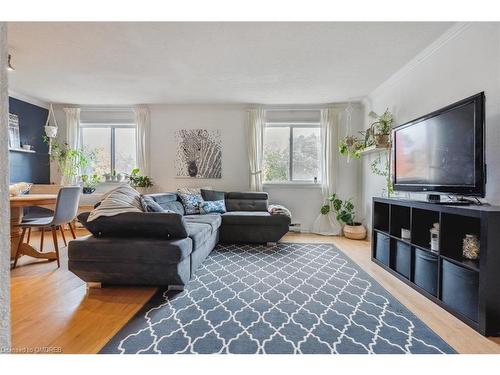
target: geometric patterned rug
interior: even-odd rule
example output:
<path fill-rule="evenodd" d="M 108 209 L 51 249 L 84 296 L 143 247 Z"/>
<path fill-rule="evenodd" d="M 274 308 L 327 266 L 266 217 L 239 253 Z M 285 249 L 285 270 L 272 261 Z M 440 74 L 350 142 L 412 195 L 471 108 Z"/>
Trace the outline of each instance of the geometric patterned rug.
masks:
<path fill-rule="evenodd" d="M 453 349 L 344 254 L 331 244 L 308 244 L 280 243 L 273 247 L 253 245 L 218 245 L 197 271 L 183 292 L 160 291 L 143 308 L 101 351 L 101 353 L 309 353 L 456 353 Z"/>

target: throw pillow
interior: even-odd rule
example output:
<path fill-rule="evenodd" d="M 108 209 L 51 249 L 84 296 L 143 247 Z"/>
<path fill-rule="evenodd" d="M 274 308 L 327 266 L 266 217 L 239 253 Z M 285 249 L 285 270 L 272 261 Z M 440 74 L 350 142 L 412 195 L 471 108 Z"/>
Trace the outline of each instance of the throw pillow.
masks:
<path fill-rule="evenodd" d="M 141 204 L 144 212 L 169 212 L 169 210 L 166 210 L 150 196 L 143 196 L 145 195 L 141 196 Z"/>
<path fill-rule="evenodd" d="M 203 200 L 201 194 L 188 194 L 180 193 L 178 194 L 184 207 L 185 213 L 187 215 L 195 214 L 199 214 L 200 212 L 200 205 Z"/>
<path fill-rule="evenodd" d="M 201 193 L 202 197 L 205 201 L 217 201 L 224 200 L 225 198 L 226 193 L 224 192 L 206 189 L 201 189 Z"/>
<path fill-rule="evenodd" d="M 131 212 L 143 212 L 140 195 L 137 191 L 128 185 L 122 185 L 106 194 L 101 201 L 100 205 L 91 211 L 87 221 L 92 221 L 102 216 L 114 216 L 122 213 Z"/>
<path fill-rule="evenodd" d="M 219 200 L 215 201 L 203 201 L 201 204 L 200 209 L 200 213 L 202 214 L 217 213 L 221 213 L 221 214 L 226 212 L 226 209 L 224 200 Z"/>

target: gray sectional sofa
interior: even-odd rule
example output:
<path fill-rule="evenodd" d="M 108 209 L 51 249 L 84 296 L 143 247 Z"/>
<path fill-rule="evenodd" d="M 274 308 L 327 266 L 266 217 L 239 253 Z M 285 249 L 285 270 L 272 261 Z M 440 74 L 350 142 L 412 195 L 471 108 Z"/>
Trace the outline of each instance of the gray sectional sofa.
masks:
<path fill-rule="evenodd" d="M 224 196 L 227 212 L 223 214 L 185 215 L 184 208 L 176 193 L 163 193 L 150 195 L 162 208 L 174 212 L 164 213 L 126 213 L 111 217 L 103 217 L 87 223 L 88 213 L 81 213 L 78 218 L 93 235 L 71 241 L 68 246 L 69 270 L 85 281 L 113 285 L 147 285 L 183 288 L 194 274 L 196 270 L 219 242 L 230 243 L 262 243 L 277 242 L 289 230 L 290 218 L 285 215 L 272 215 L 268 213 L 268 193 L 212 192 Z M 208 195 L 213 194 L 209 191 L 204 191 Z"/>

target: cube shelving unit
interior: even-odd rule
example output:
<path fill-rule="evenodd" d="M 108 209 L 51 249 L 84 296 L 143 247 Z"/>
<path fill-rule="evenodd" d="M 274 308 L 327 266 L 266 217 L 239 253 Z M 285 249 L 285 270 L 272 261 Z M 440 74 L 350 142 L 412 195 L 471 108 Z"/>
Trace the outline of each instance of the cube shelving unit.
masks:
<path fill-rule="evenodd" d="M 372 261 L 379 265 L 452 314 L 485 336 L 500 336 L 500 207 L 488 206 L 461 206 L 439 205 L 425 202 L 382 198 L 373 198 L 372 221 Z M 478 260 L 469 260 L 462 257 L 462 242 L 466 234 L 476 234 L 480 241 L 480 256 Z M 431 251 L 430 242 L 430 230 L 435 223 L 439 223 L 439 251 Z M 401 229 L 410 229 L 411 239 L 401 238 Z"/>

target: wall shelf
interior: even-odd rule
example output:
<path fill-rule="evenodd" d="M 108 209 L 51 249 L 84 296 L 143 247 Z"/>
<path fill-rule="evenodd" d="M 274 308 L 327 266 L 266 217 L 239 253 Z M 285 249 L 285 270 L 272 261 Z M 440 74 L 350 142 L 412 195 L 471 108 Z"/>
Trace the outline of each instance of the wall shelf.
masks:
<path fill-rule="evenodd" d="M 34 150 L 27 150 L 20 148 L 9 148 L 9 151 L 17 152 L 28 153 L 36 153 L 36 151 Z"/>
<path fill-rule="evenodd" d="M 365 155 L 379 152 L 386 151 L 390 150 L 390 146 L 384 147 L 382 147 L 375 145 L 365 148 L 361 153 L 361 155 Z"/>

